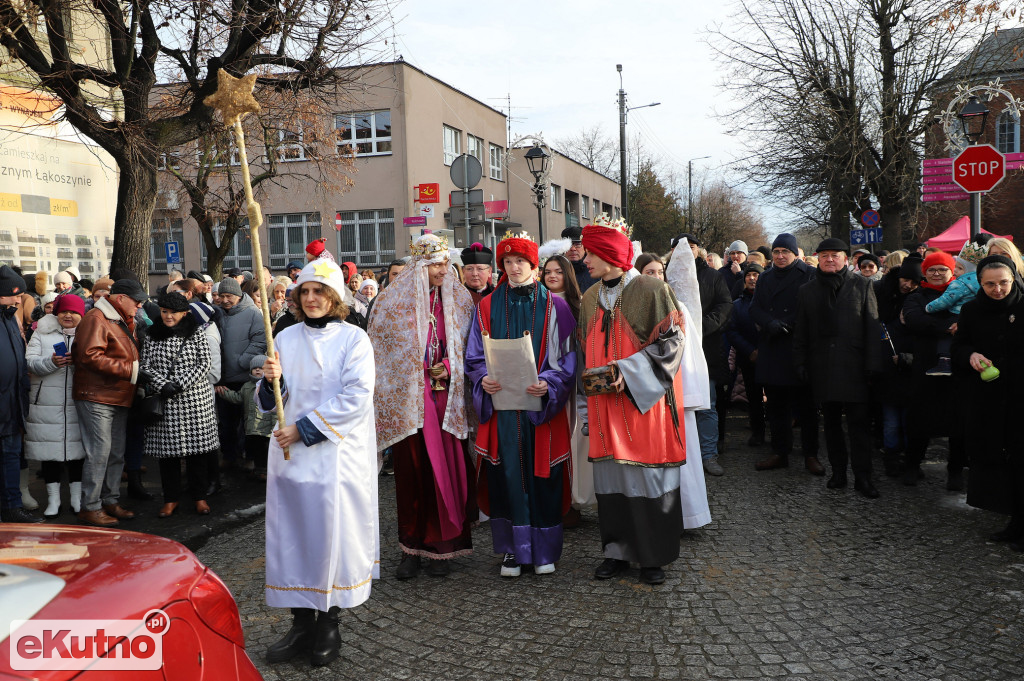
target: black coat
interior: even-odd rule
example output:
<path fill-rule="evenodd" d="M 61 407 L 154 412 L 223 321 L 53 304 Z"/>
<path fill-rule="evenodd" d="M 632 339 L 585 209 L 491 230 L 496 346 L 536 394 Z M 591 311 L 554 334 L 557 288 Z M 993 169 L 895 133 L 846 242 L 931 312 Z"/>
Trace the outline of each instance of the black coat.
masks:
<path fill-rule="evenodd" d="M 931 313 L 925 311 L 926 305 L 941 296 L 942 292 L 922 286 L 906 297 L 903 307 L 904 326 L 910 337 L 913 357 L 911 365 L 911 397 L 908 407 L 908 437 L 927 438 L 961 434 L 962 415 L 959 411 L 952 376 L 928 376 L 926 372 L 937 365 L 940 355 L 949 355 L 952 341 L 949 329 L 959 316 L 946 311 Z"/>
<path fill-rule="evenodd" d="M 725 333 L 727 342 L 736 349 L 738 361 L 749 362 L 750 355 L 757 349 L 759 333 L 756 325 L 750 315 L 750 308 L 752 303 L 753 293 L 744 291 L 741 296 L 737 297 L 733 302 L 733 313 Z"/>
<path fill-rule="evenodd" d="M 881 373 L 880 330 L 876 300 L 869 280 L 845 268 L 841 273 L 845 280 L 836 293 L 835 308 L 830 312 L 828 302 L 832 293 L 822 277 L 817 277 L 801 287 L 798 293 L 798 315 L 793 336 L 793 358 L 798 375 L 807 372 L 816 402 L 850 402 L 863 403 L 869 401 L 869 377 Z M 829 329 L 829 320 L 834 318 L 835 326 Z"/>
<path fill-rule="evenodd" d="M 952 358 L 954 373 L 957 379 L 959 408 L 971 426 L 965 440 L 970 469 L 967 503 L 973 506 L 1005 513 L 1009 512 L 1011 494 L 1024 495 L 1018 478 L 1013 490 L 1013 470 L 1009 460 L 1024 457 L 1024 445 L 1019 432 L 1019 422 L 1024 409 L 1024 393 L 1021 389 L 1021 382 L 1024 378 L 1024 297 L 1000 311 L 988 308 L 975 300 L 962 306 L 957 332 L 952 343 Z M 982 382 L 979 373 L 970 366 L 970 355 L 979 352 L 990 360 L 1000 371 L 1000 376 L 992 382 Z"/>
<path fill-rule="evenodd" d="M 19 323 L 15 316 L 6 314 L 0 306 L 0 436 L 16 435 L 22 432 L 29 405 L 28 393 L 30 383 L 25 353 L 26 345 L 19 328 Z"/>
<path fill-rule="evenodd" d="M 580 289 L 581 294 L 585 293 L 591 286 L 598 282 L 590 274 L 583 260 L 583 258 L 578 261 L 570 261 L 573 268 L 576 279 Z"/>
<path fill-rule="evenodd" d="M 795 372 L 792 354 L 792 333 L 797 317 L 797 297 L 799 288 L 813 277 L 814 268 L 797 259 L 790 267 L 783 269 L 773 267 L 767 270 L 759 277 L 750 309 L 750 314 L 760 331 L 756 377 L 760 385 L 792 386 L 800 384 Z M 776 318 L 789 327 L 789 332 L 771 336 L 769 325 Z"/>
<path fill-rule="evenodd" d="M 724 331 L 732 312 L 733 303 L 728 288 L 717 271 L 709 267 L 704 259 L 696 258 L 697 275 L 702 311 L 702 339 L 704 354 L 708 365 L 709 377 L 716 382 L 723 383 L 729 381 L 729 373 L 727 356 L 723 338 Z"/>
<path fill-rule="evenodd" d="M 912 396 L 911 385 L 912 343 L 911 338 L 900 318 L 906 296 L 899 291 L 898 281 L 890 279 L 891 272 L 881 280 L 873 282 L 879 313 L 879 320 L 882 327 L 882 335 L 880 339 L 882 363 L 882 373 L 876 384 L 876 391 L 882 403 L 902 407 Z"/>

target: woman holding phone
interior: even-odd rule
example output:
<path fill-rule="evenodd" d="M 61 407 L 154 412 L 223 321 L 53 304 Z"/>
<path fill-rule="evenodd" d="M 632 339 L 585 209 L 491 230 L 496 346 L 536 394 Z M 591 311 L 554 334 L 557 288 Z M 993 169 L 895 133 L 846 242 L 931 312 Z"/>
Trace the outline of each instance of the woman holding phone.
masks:
<path fill-rule="evenodd" d="M 77 413 L 72 396 L 73 367 L 70 349 L 74 341 L 76 329 L 85 312 L 83 299 L 75 295 L 62 295 L 56 298 L 53 313 L 44 315 L 40 320 L 27 346 L 26 358 L 31 378 L 29 413 L 26 421 L 25 454 L 28 459 L 40 461 L 47 492 L 47 504 L 43 515 L 49 519 L 59 514 L 61 480 L 65 467 L 68 472 L 71 508 L 77 514 L 80 509 L 82 470 L 85 455 Z"/>

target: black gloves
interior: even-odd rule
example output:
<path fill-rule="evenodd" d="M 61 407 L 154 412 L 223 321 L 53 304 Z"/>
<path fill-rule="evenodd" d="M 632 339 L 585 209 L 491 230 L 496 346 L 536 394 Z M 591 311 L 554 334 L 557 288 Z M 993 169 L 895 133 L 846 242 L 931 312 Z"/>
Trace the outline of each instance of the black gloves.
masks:
<path fill-rule="evenodd" d="M 138 387 L 144 388 L 148 384 L 152 382 L 153 376 L 145 370 L 140 368 L 137 377 L 136 383 Z"/>
<path fill-rule="evenodd" d="M 183 391 L 182 388 L 176 381 L 170 380 L 165 383 L 161 388 L 159 394 L 162 399 L 167 399 Z"/>
<path fill-rule="evenodd" d="M 779 319 L 774 319 L 767 325 L 767 333 L 770 338 L 774 338 L 790 333 L 790 327 Z"/>

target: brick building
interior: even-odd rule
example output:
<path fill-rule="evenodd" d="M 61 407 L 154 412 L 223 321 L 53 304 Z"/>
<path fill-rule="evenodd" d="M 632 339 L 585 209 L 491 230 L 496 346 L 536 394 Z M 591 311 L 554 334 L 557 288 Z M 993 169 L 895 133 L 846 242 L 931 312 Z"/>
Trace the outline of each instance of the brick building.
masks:
<path fill-rule="evenodd" d="M 952 70 L 940 85 L 936 86 L 936 112 L 944 111 L 958 84 L 983 85 L 998 80 L 999 84 L 1018 98 L 1024 99 L 1024 64 L 1020 51 L 1024 46 L 1024 28 L 1015 28 L 988 35 L 973 52 Z M 982 227 L 992 233 L 1012 235 L 1017 243 L 1024 243 L 1024 169 L 1007 171 L 1006 177 L 992 192 L 982 197 Z M 981 143 L 991 144 L 1005 155 L 1022 152 L 1020 118 L 1007 104 L 1006 98 L 998 97 L 985 103 L 990 109 Z M 926 203 L 919 220 L 921 234 L 925 239 L 940 233 L 969 212 L 967 199 Z M 941 125 L 934 125 L 926 137 L 926 158 L 931 159 L 955 156 L 957 152 L 945 149 L 945 135 Z"/>

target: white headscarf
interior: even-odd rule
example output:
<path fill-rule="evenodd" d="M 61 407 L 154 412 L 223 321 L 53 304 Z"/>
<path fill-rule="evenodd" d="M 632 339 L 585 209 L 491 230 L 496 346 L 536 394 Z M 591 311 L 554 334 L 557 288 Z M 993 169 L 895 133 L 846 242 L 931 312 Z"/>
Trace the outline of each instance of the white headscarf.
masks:
<path fill-rule="evenodd" d="M 474 309 L 472 297 L 459 280 L 450 259 L 446 241 L 432 234 L 425 234 L 413 242 L 413 260 L 374 299 L 368 330 L 377 360 L 377 379 L 374 397 L 377 421 L 378 449 L 383 450 L 415 433 L 423 427 L 424 407 L 424 358 L 429 331 L 430 284 L 428 265 L 448 262 L 448 268 L 440 288 L 447 341 L 447 356 L 451 370 L 447 408 L 441 428 L 461 439 L 468 437 L 465 401 L 464 362 L 468 335 Z"/>

